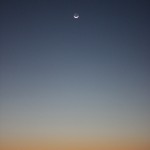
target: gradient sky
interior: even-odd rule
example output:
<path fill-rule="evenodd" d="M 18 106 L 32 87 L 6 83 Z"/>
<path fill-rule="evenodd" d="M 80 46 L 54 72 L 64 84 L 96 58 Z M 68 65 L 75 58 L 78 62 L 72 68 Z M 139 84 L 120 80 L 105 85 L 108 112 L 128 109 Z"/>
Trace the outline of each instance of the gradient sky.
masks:
<path fill-rule="evenodd" d="M 40 138 L 73 139 L 75 140 L 80 139 L 84 140 L 90 138 L 91 140 L 116 139 L 124 138 L 133 139 L 137 138 L 141 140 L 150 142 L 150 2 L 146 0 L 119 1 L 97 0 L 30 0 L 22 1 L 16 0 L 12 1 L 6 0 L 2 0 L 0 6 L 0 76 L 0 135 L 1 139 L 18 138 L 25 137 L 34 139 L 36 137 Z M 73 13 L 79 13 L 79 19 L 73 19 Z"/>

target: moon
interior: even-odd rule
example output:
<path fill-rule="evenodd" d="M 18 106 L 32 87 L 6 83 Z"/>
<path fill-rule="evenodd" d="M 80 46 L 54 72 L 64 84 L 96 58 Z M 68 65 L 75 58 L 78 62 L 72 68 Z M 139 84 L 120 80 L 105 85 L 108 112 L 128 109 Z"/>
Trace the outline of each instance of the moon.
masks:
<path fill-rule="evenodd" d="M 75 13 L 74 16 L 75 19 L 78 19 L 79 18 L 79 14 L 77 13 Z"/>

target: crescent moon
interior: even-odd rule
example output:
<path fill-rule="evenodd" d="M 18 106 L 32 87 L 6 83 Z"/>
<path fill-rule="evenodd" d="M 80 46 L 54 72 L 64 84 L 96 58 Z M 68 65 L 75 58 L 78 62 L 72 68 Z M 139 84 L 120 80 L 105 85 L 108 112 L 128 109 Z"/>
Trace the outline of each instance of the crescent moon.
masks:
<path fill-rule="evenodd" d="M 74 14 L 74 18 L 77 19 L 79 18 L 79 15 L 78 14 Z"/>

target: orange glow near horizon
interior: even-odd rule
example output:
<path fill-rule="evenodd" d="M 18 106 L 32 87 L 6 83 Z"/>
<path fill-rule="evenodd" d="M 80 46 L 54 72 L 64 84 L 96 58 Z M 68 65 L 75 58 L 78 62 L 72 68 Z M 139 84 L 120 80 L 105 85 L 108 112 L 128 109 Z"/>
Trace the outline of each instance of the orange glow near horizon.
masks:
<path fill-rule="evenodd" d="M 113 139 L 109 138 L 105 139 L 101 138 L 97 139 L 84 138 L 86 139 L 71 138 L 67 137 L 69 138 L 33 138 L 7 139 L 1 139 L 0 145 L 0 149 L 3 150 L 61 150 L 59 149 L 64 150 L 149 150 L 150 148 L 150 144 L 148 141 L 141 139 L 135 139 L 137 138 L 131 139 Z"/>

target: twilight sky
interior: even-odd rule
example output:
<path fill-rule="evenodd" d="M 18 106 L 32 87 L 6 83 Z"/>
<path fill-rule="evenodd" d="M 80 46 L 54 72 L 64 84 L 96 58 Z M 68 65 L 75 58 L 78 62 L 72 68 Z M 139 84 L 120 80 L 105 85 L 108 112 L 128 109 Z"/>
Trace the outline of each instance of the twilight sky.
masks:
<path fill-rule="evenodd" d="M 133 139 L 138 138 L 141 140 L 150 142 L 150 44 L 150 2 L 146 0 L 140 0 L 124 1 L 116 0 L 112 1 L 104 0 L 29 0 L 24 1 L 14 0 L 2 0 L 0 6 L 0 91 L 0 138 L 6 140 L 10 138 L 45 138 L 80 139 L 84 140 L 87 138 L 99 140 L 108 139 L 132 138 Z M 73 19 L 73 13 L 79 13 L 79 19 Z"/>

